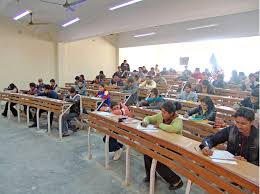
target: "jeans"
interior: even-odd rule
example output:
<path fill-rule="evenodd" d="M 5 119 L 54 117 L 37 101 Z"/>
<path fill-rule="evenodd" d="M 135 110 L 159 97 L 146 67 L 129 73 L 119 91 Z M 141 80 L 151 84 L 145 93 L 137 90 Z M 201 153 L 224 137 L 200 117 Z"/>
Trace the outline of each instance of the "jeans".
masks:
<path fill-rule="evenodd" d="M 67 133 L 69 128 L 71 128 L 70 122 L 75 118 L 79 116 L 79 114 L 75 113 L 71 113 L 67 114 L 64 114 L 62 118 L 62 133 Z"/>
<path fill-rule="evenodd" d="M 156 170 L 157 172 L 166 182 L 170 184 L 174 184 L 178 183 L 181 179 L 178 175 L 173 172 L 170 168 L 163 164 L 159 162 L 157 162 Z M 150 171 L 152 162 L 152 158 L 146 155 L 144 155 L 144 159 L 146 175 L 149 179 L 150 177 Z"/>
<path fill-rule="evenodd" d="M 14 103 L 11 103 L 10 105 L 10 109 L 14 117 L 16 117 L 18 113 L 17 114 L 17 110 L 13 107 L 17 104 Z M 8 103 L 10 102 L 6 102 L 4 112 L 2 114 L 5 116 L 7 116 L 8 108 Z"/>
<path fill-rule="evenodd" d="M 121 148 L 123 148 L 123 144 L 119 143 L 117 140 L 111 137 L 109 139 L 109 152 L 114 152 L 120 149 Z M 105 142 L 106 136 L 104 136 L 103 141 L 104 142 Z"/>
<path fill-rule="evenodd" d="M 52 125 L 54 113 L 52 111 L 50 114 L 50 124 Z M 34 124 L 37 124 L 37 117 L 36 119 L 37 115 L 37 112 L 36 112 L 33 119 Z M 40 118 L 42 113 L 46 112 L 48 111 L 40 109 L 39 112 L 39 118 Z"/>

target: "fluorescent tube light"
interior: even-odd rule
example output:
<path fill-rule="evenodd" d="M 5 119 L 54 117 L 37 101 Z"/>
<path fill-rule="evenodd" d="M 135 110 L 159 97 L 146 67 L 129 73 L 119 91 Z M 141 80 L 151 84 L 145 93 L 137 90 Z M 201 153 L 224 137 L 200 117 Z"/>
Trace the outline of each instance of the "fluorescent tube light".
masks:
<path fill-rule="evenodd" d="M 127 6 L 137 3 L 143 0 L 131 0 L 131 1 L 121 4 L 115 6 L 108 9 L 111 11 L 121 8 Z"/>
<path fill-rule="evenodd" d="M 66 27 L 70 25 L 79 21 L 80 19 L 78 17 L 74 19 L 69 21 L 62 25 L 64 27 Z"/>
<path fill-rule="evenodd" d="M 152 33 L 141 34 L 133 36 L 136 38 L 140 37 L 151 36 L 157 34 L 154 32 L 150 32 Z"/>
<path fill-rule="evenodd" d="M 185 29 L 188 30 L 188 31 L 200 29 L 214 27 L 219 25 L 217 24 L 211 24 L 209 25 L 200 26 L 196 27 L 189 28 Z"/>
<path fill-rule="evenodd" d="M 27 15 L 31 13 L 31 11 L 30 10 L 26 10 L 26 11 L 18 15 L 13 18 L 14 20 L 18 20 Z"/>

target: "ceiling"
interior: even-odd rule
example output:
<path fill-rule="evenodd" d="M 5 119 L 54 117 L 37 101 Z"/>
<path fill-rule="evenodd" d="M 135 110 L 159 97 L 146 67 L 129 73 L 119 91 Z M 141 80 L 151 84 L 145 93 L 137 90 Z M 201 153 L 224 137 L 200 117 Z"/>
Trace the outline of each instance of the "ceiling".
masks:
<path fill-rule="evenodd" d="M 162 25 L 198 20 L 219 16 L 235 14 L 257 10 L 259 6 L 258 4 L 258 0 L 219 0 L 215 1 L 205 0 L 143 0 L 143 1 L 127 7 L 112 11 L 107 10 L 109 7 L 129 1 L 130 0 L 89 0 L 81 5 L 80 7 L 77 7 L 75 12 L 66 11 L 65 9 L 59 6 L 44 3 L 38 0 L 0 0 L 0 16 L 2 16 L 10 19 L 20 12 L 25 9 L 30 9 L 34 14 L 34 18 L 35 22 L 47 22 L 52 24 L 46 26 L 42 26 L 38 29 L 46 31 L 53 29 L 57 32 L 57 41 L 72 41 L 95 36 L 102 36 L 115 33 L 120 33 L 125 32 Z M 77 16 L 81 19 L 78 23 L 66 28 L 59 27 L 64 22 Z M 19 21 L 13 21 L 25 25 L 29 20 L 28 16 Z M 48 0 L 55 2 L 63 3 L 66 0 Z"/>

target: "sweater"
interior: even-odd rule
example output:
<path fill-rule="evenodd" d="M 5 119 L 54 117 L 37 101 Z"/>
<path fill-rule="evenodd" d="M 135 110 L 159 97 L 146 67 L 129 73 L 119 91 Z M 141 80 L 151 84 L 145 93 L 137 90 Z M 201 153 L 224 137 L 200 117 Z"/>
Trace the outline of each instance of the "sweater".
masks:
<path fill-rule="evenodd" d="M 174 119 L 171 123 L 172 124 L 166 124 L 162 123 L 164 122 L 163 118 L 162 113 L 158 113 L 158 114 L 152 116 L 148 116 L 144 118 L 144 121 L 148 123 L 148 124 L 152 124 L 154 125 L 158 123 L 159 123 L 159 128 L 164 131 L 172 133 L 180 134 L 181 136 L 183 128 L 183 123 L 182 119 L 178 117 Z"/>

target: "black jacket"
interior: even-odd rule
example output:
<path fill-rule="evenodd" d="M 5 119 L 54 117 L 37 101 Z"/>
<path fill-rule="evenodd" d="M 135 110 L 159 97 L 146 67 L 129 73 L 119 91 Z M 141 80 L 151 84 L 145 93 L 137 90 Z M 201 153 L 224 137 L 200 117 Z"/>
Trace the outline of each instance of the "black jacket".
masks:
<path fill-rule="evenodd" d="M 231 153 L 236 156 L 243 156 L 249 162 L 258 166 L 259 166 L 259 131 L 260 130 L 253 126 L 252 125 L 250 133 L 248 137 L 243 136 L 236 126 L 229 126 L 216 133 L 216 134 L 205 138 L 200 145 L 201 150 L 202 149 L 206 146 L 206 141 L 210 148 L 214 147 L 227 141 L 227 151 Z"/>
<path fill-rule="evenodd" d="M 199 106 L 197 107 L 192 109 L 188 111 L 188 115 L 191 116 L 195 114 L 197 114 L 203 118 L 204 119 L 208 119 L 210 121 L 215 121 L 216 116 L 216 112 L 215 108 L 211 110 L 207 110 L 203 115 L 203 111 L 201 106 Z"/>
<path fill-rule="evenodd" d="M 76 94 L 72 99 L 70 96 L 67 96 L 65 100 L 68 102 L 74 103 L 73 104 L 70 108 L 70 113 L 75 113 L 79 115 L 80 113 L 80 95 Z"/>
<path fill-rule="evenodd" d="M 253 104 L 251 101 L 251 98 L 249 97 L 247 97 L 240 102 L 240 103 L 242 106 L 250 108 L 256 111 L 257 110 L 259 109 L 259 102 Z"/>

